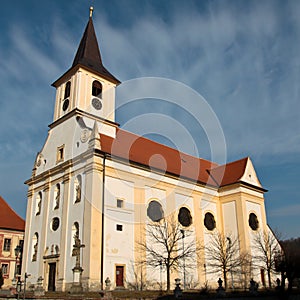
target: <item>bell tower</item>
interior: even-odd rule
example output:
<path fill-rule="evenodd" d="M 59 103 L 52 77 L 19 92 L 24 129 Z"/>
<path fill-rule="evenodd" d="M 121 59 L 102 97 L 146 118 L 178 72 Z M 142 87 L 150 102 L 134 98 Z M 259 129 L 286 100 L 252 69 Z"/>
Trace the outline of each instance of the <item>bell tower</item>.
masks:
<path fill-rule="evenodd" d="M 48 135 L 44 144 L 38 153 L 33 167 L 31 177 L 25 182 L 28 186 L 27 218 L 23 257 L 23 270 L 31 274 L 28 284 L 37 282 L 40 277 L 45 278 L 44 289 L 61 291 L 70 290 L 73 280 L 72 270 L 76 262 L 73 252 L 75 234 L 86 246 L 81 264 L 84 271 L 82 283 L 86 289 L 100 289 L 100 283 L 103 283 L 103 274 L 99 272 L 103 265 L 100 254 L 103 248 L 101 239 L 102 229 L 105 157 L 102 151 L 102 145 L 101 138 L 111 139 L 115 138 L 118 125 L 115 121 L 115 88 L 120 82 L 103 65 L 94 27 L 91 7 L 88 21 L 71 67 L 59 78 L 52 84 L 56 89 L 56 94 L 53 121 L 49 126 Z"/>
<path fill-rule="evenodd" d="M 71 68 L 66 72 L 52 84 L 56 89 L 56 97 L 53 122 L 55 122 L 72 114 L 70 112 L 78 111 L 84 114 L 87 114 L 104 122 L 115 122 L 115 88 L 120 82 L 117 78 L 112 75 L 103 65 L 92 18 L 93 9 L 91 6 L 90 11 L 90 16 L 72 64 Z"/>

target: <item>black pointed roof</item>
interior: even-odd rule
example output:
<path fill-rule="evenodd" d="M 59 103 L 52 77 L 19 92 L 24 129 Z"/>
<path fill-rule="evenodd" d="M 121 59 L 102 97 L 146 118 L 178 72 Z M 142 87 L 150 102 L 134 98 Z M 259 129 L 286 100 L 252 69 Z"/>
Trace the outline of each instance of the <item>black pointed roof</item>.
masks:
<path fill-rule="evenodd" d="M 75 67 L 80 66 L 85 67 L 92 71 L 93 71 L 102 76 L 106 79 L 114 83 L 120 83 L 120 81 L 109 72 L 103 65 L 99 48 L 97 39 L 94 28 L 92 17 L 90 17 L 81 40 L 77 51 L 71 68 L 63 75 L 56 81 L 53 83 L 54 87 L 59 80 L 66 74 Z"/>
<path fill-rule="evenodd" d="M 76 66 L 78 64 L 88 65 L 89 67 L 94 68 L 98 70 L 102 70 L 103 66 L 98 44 L 93 24 L 92 18 L 90 17 L 79 45 L 78 49 L 73 62 L 72 67 Z"/>

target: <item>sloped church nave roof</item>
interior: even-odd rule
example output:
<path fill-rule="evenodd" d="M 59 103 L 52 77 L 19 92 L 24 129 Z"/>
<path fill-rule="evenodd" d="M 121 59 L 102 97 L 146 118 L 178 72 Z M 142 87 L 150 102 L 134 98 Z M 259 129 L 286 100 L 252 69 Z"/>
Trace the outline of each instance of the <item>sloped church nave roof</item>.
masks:
<path fill-rule="evenodd" d="M 101 150 L 113 157 L 119 158 L 130 163 L 136 163 L 152 170 L 162 171 L 180 178 L 190 180 L 218 188 L 240 182 L 250 184 L 264 191 L 259 182 L 247 182 L 242 180 L 246 171 L 247 165 L 251 164 L 248 156 L 244 158 L 224 165 L 219 165 L 213 162 L 200 158 L 189 155 L 172 148 L 126 131 L 122 129 L 118 128 L 117 133 L 115 138 L 100 134 Z"/>

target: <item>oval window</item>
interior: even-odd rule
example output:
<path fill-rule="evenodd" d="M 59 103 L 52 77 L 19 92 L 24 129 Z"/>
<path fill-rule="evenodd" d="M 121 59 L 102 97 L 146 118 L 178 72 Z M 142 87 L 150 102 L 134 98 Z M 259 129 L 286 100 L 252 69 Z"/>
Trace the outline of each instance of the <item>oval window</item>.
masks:
<path fill-rule="evenodd" d="M 249 216 L 249 220 L 248 220 L 250 228 L 253 230 L 257 230 L 259 226 L 259 222 L 257 217 L 256 214 L 252 213 L 250 213 Z"/>
<path fill-rule="evenodd" d="M 207 229 L 211 231 L 214 229 L 215 229 L 216 225 L 215 219 L 213 214 L 209 212 L 208 211 L 205 215 L 204 222 L 204 224 Z"/>
<path fill-rule="evenodd" d="M 147 209 L 147 216 L 154 222 L 159 222 L 164 216 L 163 210 L 161 204 L 157 201 L 154 200 L 150 202 Z"/>
<path fill-rule="evenodd" d="M 60 221 L 59 218 L 56 217 L 52 219 L 52 230 L 55 231 L 59 228 Z"/>
<path fill-rule="evenodd" d="M 190 226 L 192 223 L 192 219 L 190 211 L 185 207 L 181 207 L 179 211 L 178 218 L 179 223 L 183 226 L 186 227 Z"/>

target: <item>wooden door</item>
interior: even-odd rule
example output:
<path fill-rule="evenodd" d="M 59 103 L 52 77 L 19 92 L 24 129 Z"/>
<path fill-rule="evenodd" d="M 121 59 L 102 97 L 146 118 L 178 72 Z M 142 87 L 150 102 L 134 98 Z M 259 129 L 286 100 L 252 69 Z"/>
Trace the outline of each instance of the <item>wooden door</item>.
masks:
<path fill-rule="evenodd" d="M 116 266 L 116 286 L 119 287 L 123 287 L 124 285 L 124 266 Z"/>
<path fill-rule="evenodd" d="M 55 286 L 56 270 L 56 263 L 49 263 L 49 269 L 48 286 L 48 291 L 55 291 Z"/>

